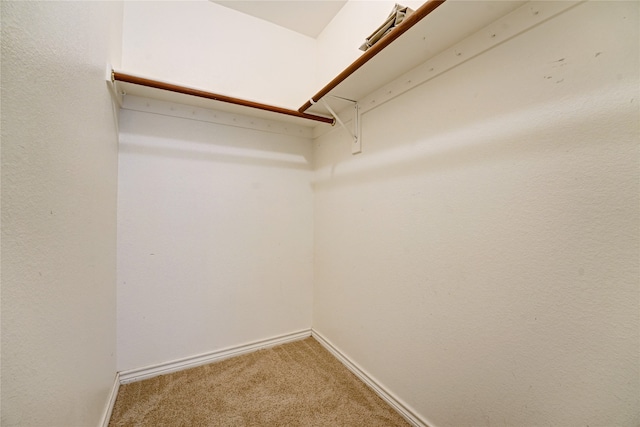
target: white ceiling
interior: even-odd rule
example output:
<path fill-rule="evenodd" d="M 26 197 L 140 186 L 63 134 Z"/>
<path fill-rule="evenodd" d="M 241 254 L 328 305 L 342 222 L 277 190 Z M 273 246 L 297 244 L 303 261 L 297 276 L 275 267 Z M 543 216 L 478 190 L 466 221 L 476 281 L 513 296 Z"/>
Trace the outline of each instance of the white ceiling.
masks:
<path fill-rule="evenodd" d="M 311 37 L 316 38 L 344 5 L 348 0 L 210 0 L 215 3 L 273 23 Z"/>

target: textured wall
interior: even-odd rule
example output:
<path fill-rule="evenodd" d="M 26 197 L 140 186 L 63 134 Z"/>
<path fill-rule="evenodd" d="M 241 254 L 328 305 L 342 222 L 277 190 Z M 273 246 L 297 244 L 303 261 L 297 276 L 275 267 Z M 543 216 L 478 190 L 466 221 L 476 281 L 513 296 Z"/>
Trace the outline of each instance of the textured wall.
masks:
<path fill-rule="evenodd" d="M 363 115 L 363 154 L 350 156 L 348 138 L 339 128 L 316 141 L 314 327 L 434 426 L 638 425 L 639 271 L 639 181 L 638 2 L 588 2 L 575 7 Z"/>
<path fill-rule="evenodd" d="M 2 2 L 2 391 L 2 426 L 90 426 L 98 423 L 114 379 L 116 360 L 116 230 L 117 134 L 110 97 L 105 82 L 107 63 L 117 61 L 120 54 L 122 4 L 115 2 Z"/>
<path fill-rule="evenodd" d="M 312 148 L 309 139 L 145 112 L 122 110 L 119 165 L 118 226 L 118 370 L 134 369 L 305 329 L 311 326 L 313 207 L 310 156 Z M 205 114 L 198 109 L 197 118 Z"/>

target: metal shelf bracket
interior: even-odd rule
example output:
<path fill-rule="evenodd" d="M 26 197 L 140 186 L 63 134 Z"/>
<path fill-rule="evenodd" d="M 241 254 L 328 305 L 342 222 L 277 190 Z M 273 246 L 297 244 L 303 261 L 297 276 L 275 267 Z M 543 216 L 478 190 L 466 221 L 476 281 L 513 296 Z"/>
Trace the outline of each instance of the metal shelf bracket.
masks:
<path fill-rule="evenodd" d="M 358 102 L 353 100 L 348 99 L 335 96 L 331 97 L 350 102 L 354 104 L 353 131 L 348 128 L 345 124 L 330 106 L 323 97 L 320 101 L 334 118 L 352 138 L 351 150 L 354 155 L 362 152 L 362 144 L 360 120 L 360 110 Z M 310 101 L 314 103 L 313 100 Z"/>

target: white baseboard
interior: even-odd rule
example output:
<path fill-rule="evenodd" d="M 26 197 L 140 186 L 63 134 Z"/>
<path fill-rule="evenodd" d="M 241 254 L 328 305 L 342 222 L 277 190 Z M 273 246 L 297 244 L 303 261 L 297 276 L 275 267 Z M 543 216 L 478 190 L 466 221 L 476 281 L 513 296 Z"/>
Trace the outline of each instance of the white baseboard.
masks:
<path fill-rule="evenodd" d="M 106 407 L 98 427 L 108 427 L 112 412 L 114 407 L 118 392 L 120 384 L 120 378 L 119 373 L 116 373 L 114 383 L 112 387 Z"/>
<path fill-rule="evenodd" d="M 376 380 L 356 363 L 344 354 L 326 338 L 316 330 L 312 328 L 311 335 L 352 372 L 393 408 L 411 424 L 416 427 L 429 427 L 429 424 L 404 402 L 392 393 Z"/>
<path fill-rule="evenodd" d="M 151 378 L 157 376 L 191 368 L 256 351 L 262 349 L 303 339 L 311 336 L 311 329 L 303 330 L 241 345 L 227 348 L 193 356 L 146 367 L 123 371 L 119 373 L 120 380 L 120 384 L 124 384 Z"/>

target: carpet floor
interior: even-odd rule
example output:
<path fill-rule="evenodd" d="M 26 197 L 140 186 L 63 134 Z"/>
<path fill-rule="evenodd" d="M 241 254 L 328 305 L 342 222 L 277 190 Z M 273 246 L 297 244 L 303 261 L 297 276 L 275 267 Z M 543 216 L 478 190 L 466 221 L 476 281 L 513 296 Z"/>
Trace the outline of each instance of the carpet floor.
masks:
<path fill-rule="evenodd" d="M 409 426 L 401 416 L 345 367 L 313 338 L 301 340 L 214 363 L 121 386 L 115 404 L 109 426 L 360 426 Z"/>

